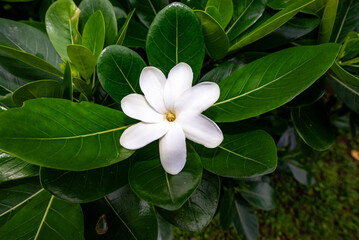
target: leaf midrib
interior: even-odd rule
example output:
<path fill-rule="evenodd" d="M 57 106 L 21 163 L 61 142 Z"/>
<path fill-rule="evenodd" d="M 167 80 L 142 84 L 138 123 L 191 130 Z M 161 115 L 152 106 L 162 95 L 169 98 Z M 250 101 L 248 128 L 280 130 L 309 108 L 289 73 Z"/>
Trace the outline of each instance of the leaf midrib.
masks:
<path fill-rule="evenodd" d="M 20 137 L 0 137 L 0 139 L 17 140 L 66 140 L 71 139 L 82 138 L 99 135 L 108 133 L 122 130 L 127 128 L 133 124 L 129 124 L 131 125 L 128 125 L 117 128 L 107 130 L 93 133 L 81 135 L 72 136 L 64 137 L 60 137 L 50 138 L 52 137 L 46 138 L 40 138 L 36 137 L 32 138 L 33 137 L 28 138 Z"/>

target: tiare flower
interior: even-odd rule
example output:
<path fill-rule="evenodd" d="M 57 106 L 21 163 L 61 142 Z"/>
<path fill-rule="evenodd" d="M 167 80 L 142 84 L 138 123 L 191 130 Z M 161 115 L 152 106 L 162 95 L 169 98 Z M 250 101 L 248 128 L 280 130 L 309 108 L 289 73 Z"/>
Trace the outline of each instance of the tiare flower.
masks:
<path fill-rule="evenodd" d="M 124 113 L 130 117 L 142 121 L 125 129 L 120 139 L 120 143 L 123 147 L 133 150 L 141 148 L 154 141 L 159 139 L 159 150 L 161 163 L 165 171 L 173 175 L 177 174 L 184 168 L 186 161 L 186 138 L 196 143 L 203 145 L 208 148 L 214 148 L 220 145 L 223 140 L 223 136 L 222 132 L 215 122 L 203 115 L 201 113 L 212 105 L 218 100 L 220 94 L 220 90 L 217 84 L 212 82 L 202 82 L 192 87 L 193 73 L 191 67 L 185 63 L 179 63 L 170 70 L 167 80 L 163 73 L 158 69 L 154 67 L 145 67 L 141 73 L 139 83 L 144 96 L 136 93 L 128 95 L 122 99 L 121 106 Z"/>

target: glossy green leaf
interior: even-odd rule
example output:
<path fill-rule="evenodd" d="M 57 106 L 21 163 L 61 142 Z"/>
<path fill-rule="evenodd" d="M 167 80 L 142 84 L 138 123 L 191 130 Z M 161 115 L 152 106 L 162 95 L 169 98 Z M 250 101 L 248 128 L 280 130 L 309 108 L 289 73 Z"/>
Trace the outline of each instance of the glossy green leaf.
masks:
<path fill-rule="evenodd" d="M 207 14 L 211 16 L 218 24 L 218 26 L 219 24 L 222 30 L 221 24 L 222 26 L 222 21 L 221 16 L 219 11 L 216 7 L 212 6 L 208 6 L 210 7 L 206 7 L 205 12 Z"/>
<path fill-rule="evenodd" d="M 92 53 L 89 49 L 83 46 L 79 45 L 68 45 L 67 48 L 67 53 L 69 58 L 71 62 L 79 72 L 82 77 L 87 80 L 89 80 L 93 73 L 95 69 L 96 63 L 96 59 Z"/>
<path fill-rule="evenodd" d="M 7 109 L 11 108 L 16 107 L 15 103 L 13 103 L 12 98 L 12 93 L 9 93 L 3 96 L 0 96 L 0 106 L 5 107 Z"/>
<path fill-rule="evenodd" d="M 146 44 L 146 39 L 148 31 L 148 29 L 143 25 L 139 23 L 134 21 L 130 21 L 129 26 L 127 30 L 126 36 L 123 45 L 127 47 L 136 48 L 145 48 Z"/>
<path fill-rule="evenodd" d="M 104 18 L 100 10 L 98 10 L 89 17 L 84 27 L 82 35 L 82 45 L 89 49 L 92 53 L 96 60 L 97 60 L 104 47 L 105 35 L 105 23 Z"/>
<path fill-rule="evenodd" d="M 78 22 L 79 18 L 80 10 L 72 0 L 58 0 L 51 5 L 47 11 L 45 19 L 46 27 L 48 35 L 54 47 L 63 60 L 69 60 L 67 53 L 67 45 L 72 44 L 77 44 L 81 42 L 81 37 L 78 31 Z"/>
<path fill-rule="evenodd" d="M 177 209 L 182 206 L 185 202 L 192 194 L 198 186 L 201 180 L 202 174 L 202 166 L 198 155 L 191 146 L 187 148 L 187 160 L 184 168 L 178 175 L 171 175 L 165 172 L 160 162 L 157 142 L 136 152 L 134 159 L 132 159 L 129 171 L 129 183 L 134 192 L 142 199 L 148 202 L 166 209 L 171 210 Z"/>
<path fill-rule="evenodd" d="M 22 86 L 15 91 L 14 92 L 12 96 L 13 101 L 17 106 L 21 107 L 26 100 L 45 97 L 48 98 L 61 98 L 62 96 L 62 90 L 61 85 L 58 81 L 52 80 L 37 80 L 39 81 L 34 81 Z"/>
<path fill-rule="evenodd" d="M 146 202 L 137 198 L 128 185 L 126 185 L 115 192 L 100 200 L 86 204 L 82 204 L 85 218 L 85 239 L 93 240 L 101 238 L 105 239 L 148 240 L 157 240 L 158 226 L 155 212 L 152 206 Z"/>
<path fill-rule="evenodd" d="M 341 67 L 337 61 L 335 61 L 331 68 L 332 72 L 333 71 L 340 81 L 352 88 L 354 88 L 359 89 L 359 78 L 352 74 L 347 71 Z"/>
<path fill-rule="evenodd" d="M 15 214 L 10 220 L 0 227 L 0 238 L 12 240 L 19 239 L 64 239 L 83 240 L 83 215 L 79 204 L 72 204 L 56 198 L 45 191 L 41 191 L 28 202 L 19 210 Z M 24 219 L 28 219 L 28 221 L 24 221 Z"/>
<path fill-rule="evenodd" d="M 99 10 L 100 10 L 104 18 L 105 28 L 105 46 L 110 45 L 115 43 L 117 39 L 117 23 L 114 8 L 109 0 L 82 0 L 79 6 L 81 10 L 79 22 L 79 27 L 81 30 L 84 29 L 86 23 L 92 14 Z"/>
<path fill-rule="evenodd" d="M 210 7 L 214 7 L 217 8 L 220 14 L 221 18 L 221 27 L 224 29 L 228 25 L 232 18 L 233 14 L 233 4 L 232 0 L 208 0 L 206 7 L 206 8 Z"/>
<path fill-rule="evenodd" d="M 20 50 L 10 47 L 4 45 L 0 45 L 0 49 L 18 60 L 24 63 L 45 73 L 56 76 L 61 77 L 63 75 L 61 71 L 56 68 L 52 65 L 48 63 L 44 60 L 38 57 Z"/>
<path fill-rule="evenodd" d="M 42 186 L 48 191 L 59 198 L 72 202 L 80 203 L 93 201 L 101 198 L 121 187 L 127 184 L 129 161 L 126 160 L 107 167 L 94 169 L 85 171 L 66 171 L 47 168 L 42 167 L 40 173 L 40 178 Z"/>
<path fill-rule="evenodd" d="M 318 39 L 319 44 L 320 43 L 325 43 L 330 41 L 330 39 L 335 21 L 336 17 L 339 0 L 328 0 L 325 7 L 322 17 L 320 27 Z"/>
<path fill-rule="evenodd" d="M 170 70 L 177 64 L 181 62 L 185 62 L 191 66 L 194 74 L 194 79 L 197 79 L 201 70 L 205 52 L 204 47 L 204 43 L 200 21 L 191 9 L 185 5 L 177 2 L 174 2 L 160 11 L 155 18 L 150 28 L 147 36 L 146 49 L 149 64 L 160 69 L 167 75 Z"/>
<path fill-rule="evenodd" d="M 73 99 L 73 80 L 72 73 L 71 69 L 70 64 L 68 61 L 65 66 L 64 77 L 62 85 L 63 93 L 63 98 L 72 101 Z"/>
<path fill-rule="evenodd" d="M 316 0 L 299 0 L 290 5 L 270 18 L 257 28 L 244 37 L 235 40 L 233 45 L 229 49 L 230 52 L 235 51 L 265 36 L 281 26 L 291 19 L 295 15 L 304 7 Z"/>
<path fill-rule="evenodd" d="M 157 210 L 165 220 L 178 227 L 181 229 L 191 231 L 198 232 L 202 231 L 205 226 L 209 224 L 213 217 L 216 211 L 219 199 L 220 187 L 220 182 L 218 176 L 211 174 L 207 172 L 203 172 L 203 177 L 200 184 L 198 188 L 193 194 L 185 203 L 180 209 L 173 211 L 169 211 L 161 208 L 157 208 Z"/>
<path fill-rule="evenodd" d="M 267 211 L 275 209 L 276 205 L 275 191 L 274 190 L 270 185 L 269 183 L 260 181 L 249 181 L 247 182 L 246 183 L 246 188 L 240 192 L 241 196 L 249 203 L 256 208 Z"/>
<path fill-rule="evenodd" d="M 130 49 L 122 46 L 110 46 L 105 49 L 99 57 L 97 69 L 99 80 L 102 86 L 105 90 L 113 99 L 119 103 L 123 97 L 131 93 L 140 93 L 139 82 L 139 77 L 141 72 L 144 67 L 146 67 L 146 63 L 142 59 L 137 53 Z"/>
<path fill-rule="evenodd" d="M 234 9 L 233 14 L 233 18 L 226 30 L 226 34 L 227 34 L 230 41 L 234 40 L 237 37 L 255 23 L 262 15 L 266 7 L 267 0 L 252 0 L 248 1 L 238 0 L 233 0 L 233 7 Z"/>
<path fill-rule="evenodd" d="M 30 164 L 8 154 L 0 152 L 0 183 L 26 178 L 32 177 L 38 175 L 39 171 L 39 169 L 37 166 Z"/>
<path fill-rule="evenodd" d="M 243 199 L 238 197 L 235 202 L 236 213 L 234 219 L 233 224 L 235 228 L 238 232 L 242 234 L 245 240 L 256 240 L 259 233 L 259 225 L 258 220 L 256 215 L 250 207 Z"/>
<path fill-rule="evenodd" d="M 331 43 L 315 46 L 308 46 L 289 48 L 269 55 L 253 62 L 247 65 L 235 72 L 219 83 L 221 94 L 218 101 L 206 112 L 209 117 L 215 121 L 220 122 L 227 122 L 236 121 L 256 116 L 276 108 L 289 101 L 307 88 L 326 72 L 333 62 L 337 55 L 340 46 Z"/>
<path fill-rule="evenodd" d="M 328 117 L 325 110 L 324 104 L 318 102 L 308 106 L 296 108 L 291 109 L 291 118 L 297 131 L 297 132 L 304 142 L 314 149 L 320 151 L 326 150 L 334 143 L 335 137 L 333 130 Z"/>
<path fill-rule="evenodd" d="M 131 19 L 135 11 L 135 9 L 133 9 L 128 15 L 126 19 L 119 32 L 119 36 L 117 41 L 116 44 L 117 45 L 123 45 L 126 35 L 129 25 Z"/>
<path fill-rule="evenodd" d="M 200 10 L 195 10 L 195 13 L 200 20 L 202 26 L 202 30 L 206 47 L 207 52 L 210 57 L 216 60 L 220 59 L 226 56 L 227 52 L 228 52 L 229 42 L 228 38 L 226 34 L 219 24 L 209 15 L 207 13 Z"/>
<path fill-rule="evenodd" d="M 205 169 L 220 176 L 237 178 L 258 176 L 272 172 L 276 169 L 277 161 L 276 146 L 271 136 L 262 130 L 257 130 L 248 132 L 230 135 L 226 134 L 225 133 L 224 140 L 220 146 L 215 149 L 210 149 L 197 145 L 196 146 L 196 150 L 201 157 L 202 163 Z M 260 140 L 261 144 L 257 145 Z"/>
<path fill-rule="evenodd" d="M 24 179 L 23 180 L 15 181 L 2 185 L 0 192 L 0 202 L 2 203 L 0 206 L 0 228 L 15 215 L 16 211 L 17 211 L 23 207 L 25 203 L 26 203 L 40 193 L 44 191 L 39 182 L 37 177 L 34 178 Z"/>
<path fill-rule="evenodd" d="M 349 33 L 354 30 L 357 26 L 359 21 L 359 1 L 355 0 L 340 0 L 339 3 L 338 11 L 335 22 L 331 38 L 331 41 L 340 43 L 344 40 L 348 33 Z"/>
<path fill-rule="evenodd" d="M 318 15 L 319 16 L 321 12 L 322 12 L 325 7 L 327 0 L 317 0 L 315 1 L 304 8 L 303 7 L 302 12 L 312 14 Z"/>
<path fill-rule="evenodd" d="M 24 23 L 32 27 L 37 29 L 46 34 L 47 33 L 46 30 L 46 26 L 44 22 L 42 22 L 31 20 L 22 20 L 18 22 Z"/>
<path fill-rule="evenodd" d="M 169 0 L 149 0 L 145 1 L 137 0 L 129 0 L 130 3 L 133 8 L 136 8 L 136 14 L 142 23 L 148 28 L 149 28 L 154 18 L 161 9 L 162 9 L 169 4 Z"/>
<path fill-rule="evenodd" d="M 8 19 L 4 19 L 0 18 L 0 41 L 1 43 L 36 56 L 44 60 L 59 69 L 59 64 L 62 62 L 58 54 L 57 54 L 48 37 L 46 34 L 26 24 L 20 22 L 16 22 Z"/>
<path fill-rule="evenodd" d="M 223 189 L 223 193 L 221 194 L 221 198 L 219 210 L 219 224 L 222 229 L 227 229 L 231 226 L 235 213 L 235 198 L 233 190 L 230 188 L 228 189 Z"/>
<path fill-rule="evenodd" d="M 129 157 L 133 153 L 121 147 L 119 143 L 119 138 L 123 131 L 132 121 L 127 118 L 122 112 L 91 103 L 83 102 L 79 104 L 67 100 L 59 99 L 34 99 L 26 102 L 22 108 L 11 109 L 0 114 L 0 122 L 4 123 L 0 127 L 0 149 L 12 155 L 31 163 L 46 167 L 77 171 L 86 170 L 107 166 L 113 164 Z M 21 120 L 26 118 L 26 123 Z"/>

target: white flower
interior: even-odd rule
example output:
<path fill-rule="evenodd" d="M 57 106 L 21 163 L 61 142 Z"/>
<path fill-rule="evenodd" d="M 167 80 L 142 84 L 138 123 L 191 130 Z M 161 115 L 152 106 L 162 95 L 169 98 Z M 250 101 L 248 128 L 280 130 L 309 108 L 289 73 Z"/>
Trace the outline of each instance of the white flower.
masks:
<path fill-rule="evenodd" d="M 212 120 L 201 114 L 205 110 L 215 103 L 219 99 L 220 89 L 216 83 L 208 82 L 203 82 L 192 87 L 193 73 L 191 67 L 185 63 L 179 63 L 170 70 L 167 81 L 164 74 L 158 69 L 154 67 L 145 67 L 141 73 L 139 83 L 144 96 L 139 94 L 131 94 L 123 98 L 121 102 L 121 106 L 124 113 L 130 117 L 141 121 L 125 130 L 120 139 L 120 143 L 123 147 L 133 150 L 141 148 L 159 138 L 159 148 L 161 164 L 166 172 L 174 175 L 179 173 L 185 165 L 186 161 L 186 138 L 204 146 L 210 148 L 215 148 L 223 141 L 223 135 L 219 127 Z"/>

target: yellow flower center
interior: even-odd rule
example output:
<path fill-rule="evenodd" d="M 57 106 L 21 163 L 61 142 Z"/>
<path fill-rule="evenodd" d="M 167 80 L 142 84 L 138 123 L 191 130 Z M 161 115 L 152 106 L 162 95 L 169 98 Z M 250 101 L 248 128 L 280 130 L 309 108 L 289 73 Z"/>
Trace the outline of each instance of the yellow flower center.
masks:
<path fill-rule="evenodd" d="M 173 113 L 169 112 L 168 112 L 166 116 L 166 119 L 170 122 L 171 122 L 175 121 L 176 117 Z"/>

